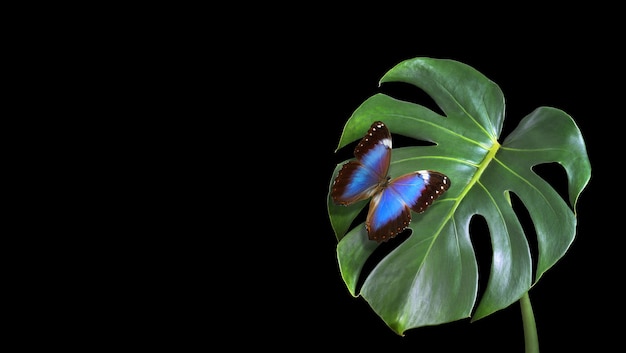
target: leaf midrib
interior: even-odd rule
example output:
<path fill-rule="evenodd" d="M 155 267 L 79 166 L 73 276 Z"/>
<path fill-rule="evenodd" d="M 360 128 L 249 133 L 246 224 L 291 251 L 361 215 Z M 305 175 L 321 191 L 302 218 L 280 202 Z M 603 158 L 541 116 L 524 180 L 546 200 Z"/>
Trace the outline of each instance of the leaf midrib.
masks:
<path fill-rule="evenodd" d="M 441 202 L 449 202 L 453 200 L 454 204 L 450 209 L 433 236 L 424 258 L 428 257 L 435 242 L 442 232 L 446 224 L 454 219 L 454 215 L 457 209 L 464 198 L 467 195 L 474 185 L 478 183 L 483 173 L 494 159 L 497 152 L 500 148 L 500 144 L 496 141 L 493 146 L 489 149 L 487 154 L 483 160 L 478 166 L 476 171 L 470 181 L 456 198 L 450 198 L 441 200 Z"/>

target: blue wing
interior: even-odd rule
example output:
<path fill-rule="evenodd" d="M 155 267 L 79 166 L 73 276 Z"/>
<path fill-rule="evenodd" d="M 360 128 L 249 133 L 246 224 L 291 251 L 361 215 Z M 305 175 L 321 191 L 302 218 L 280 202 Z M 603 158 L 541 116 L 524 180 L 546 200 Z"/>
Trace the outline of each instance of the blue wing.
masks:
<path fill-rule="evenodd" d="M 343 165 L 334 181 L 331 191 L 331 195 L 335 204 L 348 205 L 371 197 L 381 190 L 387 181 L 387 174 L 390 162 L 391 154 L 391 136 L 389 131 L 382 122 L 375 122 L 370 128 L 368 132 L 356 147 L 354 152 L 356 159 Z"/>
<path fill-rule="evenodd" d="M 424 170 L 410 173 L 391 180 L 382 190 L 373 197 L 370 203 L 366 223 L 369 238 L 381 242 L 392 238 L 408 227 L 411 220 L 411 210 L 420 213 L 424 211 L 442 194 L 450 187 L 450 181 L 446 175 L 434 171 Z"/>
<path fill-rule="evenodd" d="M 391 151 L 392 147 L 391 134 L 384 123 L 378 121 L 373 123 L 367 133 L 356 147 L 354 152 L 355 160 L 349 161 L 343 165 L 333 183 L 331 190 L 331 195 L 334 202 L 340 205 L 348 205 L 371 197 L 366 223 L 369 239 L 380 242 L 389 240 L 408 227 L 411 220 L 411 211 L 422 212 L 427 208 L 444 192 L 450 187 L 450 180 L 443 174 L 435 171 L 425 170 L 409 173 L 392 180 L 387 175 L 391 159 Z"/>

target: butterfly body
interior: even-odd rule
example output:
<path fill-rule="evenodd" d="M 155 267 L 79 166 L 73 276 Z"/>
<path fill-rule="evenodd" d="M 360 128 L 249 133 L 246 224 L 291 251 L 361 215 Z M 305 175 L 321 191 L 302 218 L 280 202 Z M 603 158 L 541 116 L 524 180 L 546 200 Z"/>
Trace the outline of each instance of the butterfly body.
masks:
<path fill-rule="evenodd" d="M 442 194 L 450 187 L 450 181 L 448 177 L 440 172 L 429 170 L 421 170 L 412 172 L 392 179 L 388 174 L 391 158 L 392 144 L 390 132 L 383 122 L 378 121 L 373 123 L 367 133 L 356 147 L 354 152 L 355 160 L 349 161 L 343 165 L 333 183 L 331 190 L 331 197 L 336 204 L 347 206 L 359 201 L 371 198 L 366 219 L 366 227 L 369 239 L 379 242 L 386 241 L 394 237 L 408 227 L 411 220 L 411 210 L 419 213 L 423 212 Z"/>

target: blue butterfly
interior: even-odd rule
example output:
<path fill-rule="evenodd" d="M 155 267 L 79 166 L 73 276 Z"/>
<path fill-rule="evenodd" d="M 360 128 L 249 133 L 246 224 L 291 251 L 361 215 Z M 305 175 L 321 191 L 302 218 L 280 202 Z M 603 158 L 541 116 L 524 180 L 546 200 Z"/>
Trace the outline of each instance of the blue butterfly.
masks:
<path fill-rule="evenodd" d="M 349 161 L 343 165 L 333 183 L 331 190 L 332 199 L 335 204 L 347 206 L 359 201 L 371 198 L 365 224 L 369 239 L 379 242 L 386 241 L 394 237 L 408 227 L 411 220 L 411 210 L 419 213 L 423 212 L 440 196 L 451 186 L 449 178 L 442 173 L 430 170 L 422 170 L 409 173 L 392 179 L 388 174 L 391 159 L 392 141 L 390 132 L 384 123 L 376 120 L 371 126 L 367 133 L 355 148 L 354 153 L 356 160 Z"/>

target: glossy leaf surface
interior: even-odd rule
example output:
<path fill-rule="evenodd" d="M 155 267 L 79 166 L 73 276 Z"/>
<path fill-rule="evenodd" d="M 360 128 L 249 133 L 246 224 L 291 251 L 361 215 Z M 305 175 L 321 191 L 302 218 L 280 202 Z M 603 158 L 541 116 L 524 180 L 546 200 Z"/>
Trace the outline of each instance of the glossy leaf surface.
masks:
<path fill-rule="evenodd" d="M 352 296 L 362 296 L 391 329 L 400 334 L 411 328 L 444 323 L 470 317 L 476 321 L 516 302 L 538 279 L 566 253 L 576 234 L 576 201 L 591 177 L 591 168 L 583 138 L 575 122 L 567 113 L 553 107 L 539 107 L 524 118 L 510 135 L 500 140 L 505 113 L 504 97 L 498 86 L 472 67 L 456 61 L 430 58 L 414 58 L 400 63 L 385 74 L 379 82 L 404 82 L 418 87 L 428 94 L 444 114 L 440 114 L 422 105 L 396 99 L 384 94 L 375 94 L 359 106 L 346 123 L 337 149 L 359 140 L 375 119 L 385 122 L 392 133 L 430 142 L 433 146 L 411 146 L 392 149 L 391 177 L 416 170 L 429 169 L 442 172 L 450 178 L 452 187 L 424 213 L 413 215 L 408 238 L 375 265 L 358 289 L 358 284 L 367 260 L 380 244 L 368 239 L 364 224 L 353 224 L 368 202 L 364 201 L 348 207 L 334 205 L 328 195 L 328 214 L 338 241 L 337 256 L 342 277 Z M 492 256 L 490 273 L 483 296 L 478 298 L 478 266 L 470 235 L 470 221 L 477 216 L 484 217 L 491 238 Z M 568 200 L 564 200 L 552 186 L 533 171 L 533 166 L 554 162 L 560 164 L 567 174 Z M 511 203 L 510 193 L 516 194 L 532 218 L 538 250 L 534 275 L 530 246 L 519 217 Z M 330 180 L 329 191 L 335 177 L 344 161 L 338 164 Z"/>

